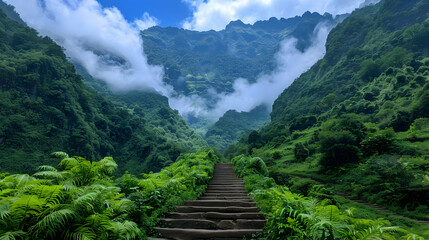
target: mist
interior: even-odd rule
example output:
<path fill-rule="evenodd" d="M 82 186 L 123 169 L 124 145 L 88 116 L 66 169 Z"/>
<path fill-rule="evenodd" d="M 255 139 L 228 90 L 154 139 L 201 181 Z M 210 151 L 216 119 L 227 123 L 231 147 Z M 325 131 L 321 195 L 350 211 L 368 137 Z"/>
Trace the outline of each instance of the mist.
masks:
<path fill-rule="evenodd" d="M 313 35 L 312 44 L 309 48 L 302 52 L 296 48 L 298 40 L 293 38 L 285 39 L 281 44 L 280 50 L 276 55 L 277 68 L 272 73 L 260 76 L 255 83 L 249 83 L 249 81 L 241 78 L 236 80 L 233 85 L 234 91 L 230 94 L 220 94 L 220 100 L 217 104 L 212 114 L 219 116 L 230 109 L 243 112 L 248 112 L 260 105 L 264 105 L 271 109 L 272 104 L 283 91 L 293 83 L 293 81 L 306 71 L 320 59 L 325 55 L 325 46 L 328 35 L 333 26 L 328 26 L 324 24 L 319 24 L 315 29 Z"/>
<path fill-rule="evenodd" d="M 293 83 L 293 81 L 306 71 L 320 59 L 324 56 L 326 50 L 325 46 L 328 34 L 334 26 L 329 26 L 321 22 L 314 30 L 312 41 L 312 45 L 302 52 L 296 48 L 298 40 L 294 38 L 289 38 L 282 41 L 280 45 L 280 51 L 275 55 L 277 66 L 273 72 L 259 76 L 255 83 L 250 83 L 247 79 L 239 78 L 234 81 L 232 93 L 219 93 L 212 90 L 211 93 L 213 99 L 219 99 L 214 107 L 208 108 L 207 100 L 203 99 L 198 96 L 194 96 L 178 98 L 171 98 L 170 103 L 173 108 L 180 108 L 182 116 L 192 115 L 208 119 L 214 121 L 218 120 L 223 114 L 229 110 L 235 110 L 239 112 L 248 112 L 260 105 L 265 105 L 271 112 L 271 106 L 280 94 Z"/>
<path fill-rule="evenodd" d="M 172 108 L 178 110 L 181 115 L 185 117 L 191 115 L 215 121 L 230 109 L 247 112 L 260 105 L 264 105 L 269 108 L 282 91 L 311 66 L 324 56 L 327 36 L 332 26 L 320 25 L 314 30 L 313 44 L 303 52 L 299 51 L 296 47 L 297 39 L 285 39 L 281 44 L 280 50 L 276 55 L 277 68 L 271 73 L 259 76 L 254 84 L 241 78 L 235 80 L 233 85 L 234 93 L 221 93 L 211 90 L 212 99 L 219 99 L 214 105 L 209 106 L 208 101 L 200 96 L 178 96 L 173 87 L 163 82 L 163 67 L 148 64 L 147 58 L 144 53 L 140 30 L 157 24 L 157 20 L 146 13 L 131 23 L 126 20 L 117 8 L 104 8 L 95 0 L 5 0 L 13 6 L 27 24 L 38 31 L 43 36 L 48 36 L 64 48 L 67 56 L 73 62 L 80 64 L 95 78 L 106 82 L 113 92 L 124 93 L 131 91 L 155 91 L 169 98 L 169 103 Z"/>

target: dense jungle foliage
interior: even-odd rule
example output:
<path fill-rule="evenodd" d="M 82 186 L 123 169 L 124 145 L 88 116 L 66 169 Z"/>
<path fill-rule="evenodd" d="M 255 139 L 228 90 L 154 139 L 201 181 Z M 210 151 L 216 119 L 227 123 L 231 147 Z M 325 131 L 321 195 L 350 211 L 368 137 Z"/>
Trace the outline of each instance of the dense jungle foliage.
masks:
<path fill-rule="evenodd" d="M 424 238 L 397 226 L 393 226 L 388 220 L 382 219 L 368 219 L 360 218 L 355 216 L 355 209 L 351 208 L 344 208 L 338 205 L 336 198 L 330 190 L 321 185 L 315 185 L 309 190 L 307 198 L 300 194 L 291 192 L 286 186 L 277 185 L 274 179 L 269 176 L 268 168 L 260 157 L 247 157 L 243 155 L 232 159 L 233 166 L 238 175 L 244 178 L 246 190 L 256 202 L 259 209 L 268 215 L 269 218 L 264 230 L 256 239 L 311 239 L 315 240 L 336 239 L 352 240 L 361 239 L 416 239 L 423 240 Z"/>
<path fill-rule="evenodd" d="M 22 174 L 9 175 L 4 173 L 0 174 L 0 239 L 24 239 L 28 240 L 45 239 L 95 240 L 144 239 L 148 236 L 156 235 L 152 227 L 157 225 L 162 215 L 187 200 L 195 200 L 204 190 L 213 173 L 213 167 L 218 160 L 213 151 L 180 155 L 177 162 L 157 173 L 143 174 L 141 179 L 127 173 L 116 179 L 113 178 L 114 172 L 118 166 L 112 158 L 107 157 L 99 161 L 90 161 L 80 157 L 69 157 L 66 153 L 58 152 L 53 154 L 58 163 L 56 167 L 45 165 L 38 167 L 38 171 L 32 175 Z"/>
<path fill-rule="evenodd" d="M 120 164 L 120 171 L 128 170 L 136 173 L 144 171 L 157 170 L 174 162 L 181 152 L 193 150 L 190 141 L 179 142 L 169 136 L 163 136 L 162 127 L 169 128 L 174 132 L 175 122 L 179 117 L 161 104 L 158 111 L 165 115 L 163 120 L 156 129 L 150 124 L 145 123 L 144 113 L 134 114 L 140 109 L 118 107 L 87 87 L 76 73 L 72 64 L 68 62 L 61 48 L 50 39 L 38 37 L 37 32 L 8 18 L 4 13 L 0 12 L 0 150 L 0 169 L 10 172 L 30 173 L 39 165 L 48 164 L 54 162 L 48 160 L 51 152 L 61 150 L 72 152 L 90 159 L 108 155 L 114 157 Z M 205 145 L 204 141 L 190 130 L 181 135 L 193 135 L 200 140 L 200 145 Z M 186 124 L 180 118 L 182 125 Z"/>
<path fill-rule="evenodd" d="M 312 185 L 322 182 L 335 187 L 337 191 L 345 192 L 358 198 L 381 205 L 394 211 L 418 219 L 429 220 L 429 114 L 429 15 L 429 2 L 420 0 L 407 1 L 397 0 L 386 0 L 376 5 L 357 10 L 333 30 L 328 37 L 326 56 L 293 83 L 275 102 L 270 125 L 241 139 L 240 143 L 232 146 L 226 150 L 225 155 L 232 157 L 242 154 L 263 158 L 271 171 L 271 175 L 279 182 L 288 184 L 294 190 L 307 195 Z"/>
<path fill-rule="evenodd" d="M 246 190 L 269 219 L 263 233 L 253 237 L 257 239 L 422 239 L 429 237 L 429 227 L 411 219 L 429 220 L 429 2 L 425 0 L 382 0 L 379 4 L 357 10 L 332 31 L 328 39 L 326 56 L 285 90 L 274 105 L 270 124 L 241 138 L 240 142 L 229 147 L 223 154 L 231 160 L 238 175 L 244 178 Z M 221 161 L 214 151 L 200 152 L 197 148 L 205 148 L 206 144 L 168 105 L 166 99 L 154 93 L 132 93 L 125 96 L 114 95 L 102 84 L 91 78 L 77 66 L 79 72 L 94 90 L 86 86 L 72 64 L 68 62 L 61 48 L 48 38 L 40 38 L 35 31 L 19 23 L 19 17 L 0 0 L 0 6 L 6 13 L 0 12 L 0 239 L 144 239 L 158 236 L 153 227 L 159 225 L 164 214 L 187 200 L 193 200 L 203 193 L 213 173 L 214 164 Z M 307 13 L 302 17 L 285 20 L 270 19 L 251 26 L 237 21 L 230 24 L 221 34 L 230 33 L 234 43 L 246 40 L 246 46 L 236 45 L 235 56 L 250 57 L 256 55 L 246 50 L 259 41 L 271 45 L 257 34 L 281 32 L 289 34 L 316 23 L 310 20 L 333 17 Z M 206 135 L 210 143 L 222 149 L 240 134 L 263 125 L 265 119 L 256 112 L 245 114 L 230 111 Z M 382 206 L 410 218 L 384 213 L 342 197 L 341 192 Z M 179 36 L 167 41 L 175 41 L 186 49 L 197 42 L 184 44 L 183 34 L 196 35 L 200 33 L 171 29 L 152 28 L 142 33 L 172 31 Z M 185 78 L 208 79 L 196 68 L 175 74 Z M 202 33 L 205 43 L 191 51 L 201 51 L 218 38 L 210 36 L 218 33 L 211 31 Z M 167 82 L 173 63 L 177 69 L 183 67 L 174 62 L 166 65 Z M 64 150 L 84 157 L 70 156 L 57 150 Z M 250 127 L 230 125 L 238 120 Z M 159 61 L 167 61 L 166 55 L 160 55 Z M 296 27 L 284 28 L 285 21 Z M 157 47 L 144 46 L 157 52 Z M 210 61 L 204 68 L 214 67 Z M 166 42 L 169 36 L 160 34 Z M 274 54 L 274 48 L 265 53 Z"/>

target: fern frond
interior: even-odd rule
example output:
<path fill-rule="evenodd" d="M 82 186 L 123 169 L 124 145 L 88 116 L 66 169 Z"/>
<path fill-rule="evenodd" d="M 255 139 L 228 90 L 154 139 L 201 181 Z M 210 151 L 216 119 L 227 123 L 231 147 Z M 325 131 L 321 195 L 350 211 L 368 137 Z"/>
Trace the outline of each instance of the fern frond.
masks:
<path fill-rule="evenodd" d="M 51 206 L 54 205 L 58 204 L 62 201 L 63 197 L 63 187 L 59 185 L 55 185 L 51 186 L 42 185 L 32 189 L 31 194 L 37 195 L 39 198 L 43 198 L 47 204 Z"/>
<path fill-rule="evenodd" d="M 56 168 L 49 165 L 43 165 L 36 168 L 37 171 L 52 171 L 57 172 L 58 170 Z"/>
<path fill-rule="evenodd" d="M 66 240 L 93 240 L 97 239 L 97 235 L 88 227 L 84 226 L 81 226 L 75 229 L 68 229 L 66 233 L 63 235 L 63 239 Z"/>
<path fill-rule="evenodd" d="M 67 153 L 63 152 L 55 152 L 51 154 L 51 156 L 61 160 L 65 158 L 68 158 L 69 156 Z"/>
<path fill-rule="evenodd" d="M 22 231 L 15 231 L 11 232 L 7 232 L 4 234 L 0 236 L 0 240 L 15 240 L 22 239 L 27 236 L 27 233 Z"/>
<path fill-rule="evenodd" d="M 43 209 L 45 202 L 43 199 L 39 199 L 37 196 L 33 195 L 25 195 L 13 203 L 10 209 L 11 216 L 14 222 L 15 222 L 19 225 L 26 224 L 27 219 L 28 220 L 32 220 L 37 219 L 40 213 Z"/>
<path fill-rule="evenodd" d="M 79 164 L 79 161 L 74 158 L 73 158 L 65 157 L 67 158 L 63 158 L 59 164 L 59 166 L 65 167 L 63 168 L 67 170 L 74 168 L 72 167 L 74 167 Z"/>
<path fill-rule="evenodd" d="M 62 210 L 55 211 L 47 215 L 41 219 L 38 223 L 34 225 L 29 229 L 32 234 L 38 238 L 43 236 L 47 236 L 54 237 L 57 232 L 62 230 L 66 227 L 68 222 L 70 222 L 76 218 L 76 214 L 73 210 L 69 209 L 60 209 Z"/>
<path fill-rule="evenodd" d="M 9 208 L 10 210 L 10 205 L 6 204 L 0 204 L 0 219 L 4 219 L 7 218 L 10 214 Z"/>
<path fill-rule="evenodd" d="M 115 237 L 116 235 L 116 239 L 125 240 L 130 240 L 137 239 L 141 238 L 143 234 L 142 233 L 138 226 L 135 222 L 127 221 L 122 222 L 112 222 L 112 225 L 108 230 L 112 232 Z"/>
<path fill-rule="evenodd" d="M 63 174 L 61 172 L 55 171 L 41 171 L 36 173 L 32 175 L 39 178 L 50 179 L 51 179 L 59 181 L 64 179 L 65 178 Z"/>

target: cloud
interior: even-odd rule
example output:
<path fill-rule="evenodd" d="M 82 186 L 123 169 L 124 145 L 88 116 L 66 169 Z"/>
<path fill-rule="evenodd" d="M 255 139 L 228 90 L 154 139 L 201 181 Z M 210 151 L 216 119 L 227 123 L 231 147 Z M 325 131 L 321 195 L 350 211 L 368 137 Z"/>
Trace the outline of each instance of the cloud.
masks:
<path fill-rule="evenodd" d="M 143 51 L 142 41 L 139 34 L 139 28 L 145 28 L 156 24 L 156 19 L 145 13 L 142 19 L 138 19 L 133 23 L 128 23 L 117 8 L 104 8 L 95 0 L 6 0 L 9 4 L 13 5 L 25 22 L 31 27 L 35 28 L 41 35 L 50 37 L 65 49 L 66 54 L 72 61 L 82 65 L 93 77 L 106 81 L 113 91 L 122 92 L 133 90 L 144 90 L 153 89 L 167 96 L 171 94 L 172 88 L 162 83 L 163 70 L 162 66 L 153 66 L 149 65 Z"/>
<path fill-rule="evenodd" d="M 216 120 L 229 110 L 248 111 L 259 105 L 263 104 L 269 107 L 283 90 L 324 55 L 326 40 L 330 27 L 322 25 L 318 26 L 314 33 L 313 45 L 304 52 L 299 51 L 296 47 L 297 39 L 287 39 L 282 42 L 280 50 L 276 55 L 277 67 L 272 73 L 260 76 L 255 83 L 250 83 L 245 79 L 239 78 L 233 83 L 234 93 L 220 93 L 211 90 L 212 99 L 218 99 L 214 104 L 197 95 L 189 96 L 179 96 L 174 92 L 173 87 L 163 82 L 163 67 L 149 65 L 143 50 L 143 46 L 139 31 L 146 28 L 157 24 L 158 20 L 147 13 L 143 14 L 142 18 L 128 23 L 117 8 L 104 8 L 95 0 L 6 0 L 9 4 L 13 5 L 22 18 L 29 26 L 35 28 L 41 35 L 50 37 L 65 49 L 65 53 L 72 61 L 81 65 L 95 78 L 105 81 L 113 91 L 120 92 L 154 90 L 169 98 L 170 107 L 178 110 L 183 116 L 190 115 Z M 247 16 L 244 21 L 252 21 L 260 19 L 266 16 L 273 16 L 306 10 L 309 5 L 321 5 L 321 3 L 314 4 L 312 0 L 292 0 L 285 4 L 276 0 L 236 0 L 229 11 L 221 4 L 226 0 L 212 0 L 206 1 L 185 0 L 196 9 L 207 11 L 207 19 L 214 16 L 207 7 L 218 2 L 213 11 L 218 13 L 219 18 L 226 19 L 231 16 L 238 16 L 255 10 L 255 14 Z M 343 11 L 353 8 L 350 0 L 343 0 L 340 5 L 334 6 Z M 334 0 L 325 2 L 324 9 L 333 9 Z M 190 26 L 196 26 L 201 23 L 196 20 L 189 22 Z M 194 17 L 204 13 L 196 11 Z M 299 3 L 303 5 L 295 6 L 291 3 Z M 271 12 L 263 13 L 269 7 Z M 281 12 L 280 8 L 285 8 L 285 13 Z M 219 26 L 224 26 L 221 20 Z"/>
<path fill-rule="evenodd" d="M 285 39 L 281 44 L 280 50 L 276 55 L 277 67 L 272 73 L 259 76 L 255 83 L 251 83 L 247 80 L 242 78 L 235 80 L 233 87 L 234 91 L 231 93 L 212 93 L 220 100 L 215 104 L 214 108 L 208 109 L 207 106 L 201 98 L 197 98 L 193 99 L 194 106 L 182 112 L 184 115 L 191 114 L 210 119 L 216 120 L 220 117 L 227 111 L 231 109 L 241 112 L 248 112 L 258 106 L 263 105 L 271 107 L 276 98 L 303 73 L 306 71 L 320 59 L 325 55 L 325 45 L 329 32 L 333 26 L 329 26 L 322 23 L 316 27 L 313 34 L 312 45 L 303 52 L 297 49 L 296 45 L 298 41 L 294 38 Z M 189 106 L 186 102 L 189 98 L 178 99 L 177 105 L 183 104 Z"/>
<path fill-rule="evenodd" d="M 307 11 L 323 13 L 328 12 L 334 15 L 352 12 L 354 9 L 359 7 L 366 0 L 277 0 L 192 0 L 182 0 L 190 5 L 193 10 L 193 16 L 182 24 L 185 29 L 200 30 L 221 30 L 231 21 L 239 19 L 246 23 L 253 24 L 255 21 L 269 19 L 270 17 L 285 18 L 293 17 L 297 15 L 301 15 Z M 370 0 L 372 3 L 376 0 Z"/>
<path fill-rule="evenodd" d="M 134 23 L 135 23 L 139 30 L 142 31 L 149 28 L 154 26 L 159 25 L 159 21 L 157 18 L 153 17 L 150 16 L 149 13 L 145 12 L 143 15 L 142 19 L 136 19 Z"/>

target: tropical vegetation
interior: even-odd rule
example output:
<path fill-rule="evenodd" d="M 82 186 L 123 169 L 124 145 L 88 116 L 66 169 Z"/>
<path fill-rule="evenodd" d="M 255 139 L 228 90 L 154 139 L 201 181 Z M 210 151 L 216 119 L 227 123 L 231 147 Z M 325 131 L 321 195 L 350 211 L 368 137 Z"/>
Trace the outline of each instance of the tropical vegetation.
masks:
<path fill-rule="evenodd" d="M 111 157 L 104 158 L 99 161 L 90 161 L 80 157 L 71 157 L 63 152 L 57 152 L 52 155 L 59 162 L 56 167 L 45 165 L 38 167 L 37 172 L 32 175 L 24 174 L 9 175 L 4 173 L 0 175 L 0 239 L 116 239 L 141 239 L 154 234 L 152 227 L 159 223 L 159 219 L 164 213 L 187 200 L 194 200 L 203 192 L 213 172 L 213 166 L 219 160 L 212 151 L 181 155 L 177 162 L 157 173 L 143 174 L 142 179 L 128 173 L 114 180 L 114 173 L 118 166 Z"/>

